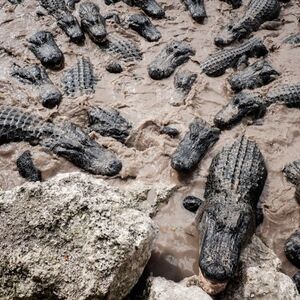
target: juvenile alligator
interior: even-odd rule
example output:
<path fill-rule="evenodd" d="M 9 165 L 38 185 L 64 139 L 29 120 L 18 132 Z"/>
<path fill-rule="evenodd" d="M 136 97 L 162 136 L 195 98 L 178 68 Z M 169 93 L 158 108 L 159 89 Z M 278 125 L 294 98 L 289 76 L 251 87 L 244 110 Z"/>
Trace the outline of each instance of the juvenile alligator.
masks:
<path fill-rule="evenodd" d="M 200 66 L 205 74 L 212 77 L 222 76 L 225 73 L 226 69 L 239 66 L 241 63 L 246 61 L 250 57 L 260 57 L 266 55 L 268 51 L 263 42 L 260 38 L 253 37 L 239 46 L 227 49 L 220 50 L 215 53 L 208 56 L 207 58 Z"/>
<path fill-rule="evenodd" d="M 28 39 L 29 48 L 33 53 L 41 62 L 45 67 L 53 69 L 61 69 L 64 64 L 64 56 L 62 52 L 57 45 L 51 32 L 43 31 L 39 31 Z"/>
<path fill-rule="evenodd" d="M 146 16 L 142 14 L 132 14 L 128 19 L 128 23 L 129 27 L 137 32 L 148 41 L 151 42 L 157 41 L 161 38 L 161 34 L 157 29 L 152 23 L 150 19 Z"/>
<path fill-rule="evenodd" d="M 85 38 L 83 33 L 77 20 L 71 13 L 68 9 L 72 9 L 75 5 L 76 0 L 71 0 L 67 1 L 67 3 L 63 0 L 39 0 L 39 4 L 51 15 L 57 20 L 57 23 L 61 29 L 65 32 L 72 42 L 77 43 L 82 43 Z"/>
<path fill-rule="evenodd" d="M 210 147 L 212 147 L 219 138 L 220 131 L 216 128 L 212 127 L 207 123 L 200 119 L 196 118 L 189 126 L 189 130 L 179 144 L 177 148 L 171 157 L 171 164 L 172 168 L 180 172 L 188 172 L 193 170 L 201 160 L 204 156 Z"/>
<path fill-rule="evenodd" d="M 206 11 L 204 5 L 204 0 L 183 0 L 184 3 L 186 7 L 189 11 L 193 19 L 197 22 L 202 23 L 207 16 Z"/>
<path fill-rule="evenodd" d="M 1 106 L 0 109 L 0 144 L 23 141 L 28 142 L 32 145 L 40 145 L 48 149 L 59 156 L 63 157 L 84 170 L 94 174 L 98 174 L 110 176 L 116 175 L 122 169 L 122 164 L 113 153 L 101 146 L 93 140 L 78 127 L 73 124 L 69 123 L 58 125 L 45 121 L 40 118 L 23 111 L 17 108 Z"/>
<path fill-rule="evenodd" d="M 290 35 L 290 36 L 285 39 L 284 38 L 284 43 L 295 45 L 300 44 L 300 33 L 298 33 L 296 34 Z"/>
<path fill-rule="evenodd" d="M 113 109 L 109 111 L 104 110 L 98 107 L 93 107 L 88 111 L 89 125 L 89 130 L 97 132 L 103 136 L 109 136 L 114 138 L 122 143 L 124 143 L 127 137 L 129 136 L 132 125 L 123 117 L 120 114 L 117 110 Z"/>
<path fill-rule="evenodd" d="M 295 83 L 297 84 L 285 84 L 277 88 L 273 89 L 272 89 L 267 93 L 266 97 L 266 101 L 268 105 L 270 105 L 274 103 L 281 103 L 286 105 L 287 107 L 292 108 L 300 108 L 300 83 Z"/>
<path fill-rule="evenodd" d="M 200 275 L 200 283 L 205 290 L 212 294 L 217 293 L 224 289 L 227 283 L 234 275 L 237 268 L 241 251 L 251 237 L 255 230 L 255 225 L 256 221 L 255 214 L 258 201 L 264 186 L 267 175 L 264 159 L 256 143 L 243 136 L 229 146 L 226 147 L 213 158 L 209 171 L 205 191 L 205 201 L 198 211 L 196 219 L 200 236 L 200 255 L 199 259 Z"/>
<path fill-rule="evenodd" d="M 105 18 L 100 14 L 100 10 L 98 6 L 95 4 L 91 2 L 85 2 L 80 5 L 79 11 L 79 15 L 81 19 L 81 24 L 83 29 L 89 36 L 93 42 L 97 43 L 101 43 L 106 39 L 107 33 L 106 29 Z"/>
<path fill-rule="evenodd" d="M 20 155 L 17 160 L 16 163 L 20 176 L 21 176 L 26 179 L 26 180 L 35 182 L 37 181 L 41 181 L 42 179 L 40 170 L 36 168 L 33 162 L 32 157 L 30 151 L 27 150 Z"/>
<path fill-rule="evenodd" d="M 234 41 L 246 37 L 251 33 L 258 30 L 261 25 L 265 22 L 275 19 L 279 16 L 280 10 L 279 0 L 251 0 L 248 5 L 245 13 L 243 17 L 239 20 L 233 24 L 230 24 L 225 27 L 219 36 L 215 38 L 215 44 L 218 46 L 223 46 L 231 44 Z"/>
<path fill-rule="evenodd" d="M 153 79 L 158 80 L 169 77 L 175 70 L 179 66 L 188 61 L 190 57 L 195 54 L 195 52 L 190 45 L 184 42 L 175 41 L 171 41 L 171 42 L 167 44 L 157 56 L 153 60 L 148 67 L 148 72 L 149 76 Z"/>
<path fill-rule="evenodd" d="M 65 72 L 61 80 L 64 87 L 64 90 L 67 95 L 74 96 L 78 94 L 91 94 L 95 92 L 95 87 L 97 83 L 97 79 L 94 73 L 93 66 L 88 58 L 82 57 L 78 61 L 76 65 Z"/>
<path fill-rule="evenodd" d="M 289 261 L 293 264 L 298 268 L 300 268 L 300 230 L 296 230 L 286 241 L 284 250 L 285 254 Z"/>
<path fill-rule="evenodd" d="M 39 96 L 41 100 L 43 106 L 47 108 L 53 108 L 60 104 L 62 96 L 61 92 L 55 87 L 53 83 L 49 78 L 44 68 L 37 65 L 29 65 L 22 67 L 14 63 L 11 70 L 11 75 L 23 83 L 26 84 L 34 85 L 38 87 Z"/>
<path fill-rule="evenodd" d="M 254 89 L 266 85 L 271 82 L 275 80 L 280 74 L 265 60 L 260 60 L 247 67 L 247 68 L 235 74 L 228 79 L 229 83 L 232 89 L 236 92 L 238 92 L 244 89 Z"/>

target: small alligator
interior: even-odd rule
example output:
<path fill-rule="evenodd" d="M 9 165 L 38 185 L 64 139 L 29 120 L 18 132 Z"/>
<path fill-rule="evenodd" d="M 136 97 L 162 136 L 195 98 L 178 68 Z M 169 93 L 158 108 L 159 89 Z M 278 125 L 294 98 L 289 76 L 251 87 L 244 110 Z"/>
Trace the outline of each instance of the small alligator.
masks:
<path fill-rule="evenodd" d="M 194 196 L 188 196 L 184 198 L 183 203 L 183 207 L 187 210 L 191 212 L 195 213 L 203 203 L 204 202 L 200 199 Z"/>
<path fill-rule="evenodd" d="M 184 3 L 186 7 L 189 11 L 193 19 L 197 22 L 202 23 L 207 16 L 206 11 L 204 5 L 204 0 L 183 0 Z"/>
<path fill-rule="evenodd" d="M 142 14 L 132 14 L 128 19 L 128 23 L 129 27 L 137 32 L 148 41 L 151 42 L 157 41 L 161 38 L 161 34 L 157 29 L 152 23 L 150 19 L 146 16 Z"/>
<path fill-rule="evenodd" d="M 300 230 L 296 230 L 287 240 L 285 244 L 284 252 L 289 261 L 298 268 L 300 268 Z"/>
<path fill-rule="evenodd" d="M 287 44 L 297 45 L 300 44 L 300 33 L 295 34 L 291 35 L 286 38 L 285 38 L 283 42 Z"/>
<path fill-rule="evenodd" d="M 94 73 L 93 66 L 88 58 L 82 57 L 78 61 L 76 65 L 69 70 L 65 71 L 61 81 L 64 87 L 65 93 L 73 97 L 79 94 L 91 94 L 95 92 L 94 88 L 97 83 L 97 79 Z"/>
<path fill-rule="evenodd" d="M 271 82 L 275 80 L 280 74 L 265 60 L 260 60 L 247 67 L 247 68 L 235 74 L 228 79 L 229 83 L 232 89 L 236 92 L 238 92 L 244 89 L 254 89 L 266 85 Z"/>
<path fill-rule="evenodd" d="M 260 38 L 253 37 L 239 46 L 227 49 L 220 50 L 215 53 L 208 56 L 207 58 L 200 66 L 205 74 L 212 77 L 222 76 L 225 73 L 226 69 L 239 66 L 241 63 L 246 61 L 250 57 L 260 57 L 266 55 L 268 51 L 263 42 Z"/>
<path fill-rule="evenodd" d="M 264 159 L 256 143 L 243 136 L 229 146 L 226 147 L 213 158 L 207 179 L 205 191 L 205 201 L 198 211 L 196 219 L 200 236 L 200 255 L 199 259 L 200 275 L 200 284 L 206 291 L 212 294 L 217 293 L 224 289 L 227 283 L 234 275 L 238 265 L 241 251 L 251 237 L 255 230 L 256 219 L 255 214 L 258 201 L 264 186 L 267 175 Z"/>
<path fill-rule="evenodd" d="M 196 118 L 189 126 L 189 130 L 179 144 L 177 148 L 171 157 L 171 164 L 172 168 L 180 172 L 188 172 L 193 170 L 201 160 L 204 156 L 210 147 L 212 147 L 219 138 L 220 131 L 216 128 L 212 127 L 207 123 L 200 119 Z"/>
<path fill-rule="evenodd" d="M 119 173 L 122 167 L 122 163 L 117 158 L 115 154 L 101 146 L 93 140 L 78 127 L 71 123 L 67 123 L 59 125 L 53 124 L 31 114 L 23 111 L 17 108 L 1 106 L 0 111 L 0 144 L 23 141 L 28 142 L 32 145 L 40 145 L 58 155 L 63 157 L 84 170 L 94 174 L 113 176 Z"/>
<path fill-rule="evenodd" d="M 62 52 L 57 45 L 51 32 L 43 31 L 39 31 L 28 39 L 29 48 L 33 53 L 41 62 L 45 67 L 53 69 L 61 69 L 64 65 L 64 56 Z"/>
<path fill-rule="evenodd" d="M 83 29 L 89 36 L 93 42 L 97 43 L 101 43 L 106 40 L 107 33 L 106 29 L 105 18 L 100 14 L 100 10 L 98 6 L 95 4 L 91 2 L 85 2 L 80 5 L 79 11 L 79 15 L 81 19 L 81 24 Z"/>
<path fill-rule="evenodd" d="M 261 25 L 265 22 L 275 19 L 279 16 L 280 10 L 279 0 L 251 0 L 248 5 L 245 13 L 243 17 L 239 20 L 233 24 L 227 25 L 219 36 L 215 38 L 215 44 L 218 46 L 225 46 L 230 44 L 234 41 L 243 38 L 247 36 L 251 33 L 258 30 Z"/>
<path fill-rule="evenodd" d="M 153 79 L 158 80 L 169 77 L 175 70 L 179 66 L 188 61 L 190 57 L 195 54 L 195 52 L 190 45 L 184 42 L 175 41 L 171 41 L 171 42 L 167 44 L 157 56 L 153 60 L 148 67 L 148 72 L 149 76 Z"/>
<path fill-rule="evenodd" d="M 37 181 L 41 181 L 42 179 L 40 170 L 36 168 L 33 162 L 32 157 L 30 151 L 27 150 L 19 156 L 16 162 L 17 167 L 20 175 L 21 176 L 26 179 L 26 180 L 35 182 Z"/>
<path fill-rule="evenodd" d="M 88 111 L 89 125 L 89 130 L 97 132 L 103 136 L 109 136 L 114 138 L 122 143 L 124 143 L 127 137 L 129 136 L 132 125 L 123 117 L 120 114 L 117 110 L 113 109 L 109 111 L 104 110 L 98 107 L 93 107 Z"/>
<path fill-rule="evenodd" d="M 44 68 L 37 65 L 29 65 L 22 67 L 16 64 L 13 64 L 11 72 L 11 75 L 16 78 L 22 83 L 27 84 L 34 85 L 38 87 L 39 95 L 43 106 L 47 108 L 53 108 L 60 104 L 62 96 L 61 92 L 55 87 L 53 83 L 49 78 Z"/>

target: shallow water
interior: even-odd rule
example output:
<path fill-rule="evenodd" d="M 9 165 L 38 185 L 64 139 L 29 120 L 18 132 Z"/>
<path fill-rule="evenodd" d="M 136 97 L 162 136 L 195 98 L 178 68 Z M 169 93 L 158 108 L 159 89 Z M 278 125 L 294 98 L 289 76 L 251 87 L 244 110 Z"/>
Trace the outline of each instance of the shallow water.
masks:
<path fill-rule="evenodd" d="M 222 77 L 210 78 L 200 73 L 199 63 L 216 49 L 212 42 L 221 26 L 242 13 L 244 7 L 231 12 L 229 4 L 216 0 L 206 1 L 207 19 L 203 25 L 193 22 L 180 0 L 163 0 L 159 1 L 166 10 L 166 19 L 152 21 L 162 33 L 162 40 L 149 44 L 134 32 L 109 23 L 108 31 L 118 33 L 134 40 L 143 52 L 144 57 L 142 61 L 123 64 L 125 71 L 120 74 L 110 74 L 105 69 L 105 64 L 113 58 L 103 52 L 87 38 L 84 45 L 80 46 L 70 43 L 51 16 L 36 17 L 36 1 L 25 0 L 23 4 L 14 7 L 6 1 L 0 0 L 0 104 L 18 106 L 55 121 L 71 120 L 83 127 L 87 125 L 86 110 L 91 105 L 118 108 L 123 116 L 133 124 L 133 130 L 126 146 L 111 138 L 97 136 L 97 141 L 114 150 L 124 163 L 120 176 L 109 180 L 118 185 L 127 185 L 134 179 L 152 183 L 160 181 L 180 186 L 178 190 L 168 203 L 155 218 L 160 230 L 153 255 L 149 263 L 149 270 L 156 275 L 161 275 L 177 281 L 187 276 L 198 272 L 198 238 L 192 224 L 195 215 L 183 209 L 182 200 L 187 195 L 203 196 L 206 178 L 211 159 L 225 145 L 231 143 L 243 133 L 258 143 L 265 158 L 268 171 L 268 178 L 261 198 L 264 204 L 264 222 L 257 229 L 257 233 L 269 247 L 273 249 L 283 262 L 283 271 L 291 276 L 296 270 L 286 259 L 283 253 L 283 246 L 286 239 L 300 225 L 300 208 L 294 198 L 295 188 L 287 182 L 282 173 L 282 169 L 286 163 L 298 159 L 300 143 L 299 109 L 291 109 L 278 105 L 271 106 L 263 119 L 255 122 L 245 121 L 231 130 L 222 132 L 220 139 L 208 153 L 190 177 L 181 179 L 170 166 L 170 157 L 193 117 L 200 117 L 212 124 L 214 116 L 228 100 L 232 94 L 225 79 L 234 71 L 229 69 Z M 99 80 L 94 95 L 74 98 L 64 97 L 58 109 L 49 110 L 42 107 L 33 88 L 27 85 L 23 85 L 8 75 L 12 63 L 37 63 L 36 57 L 26 48 L 26 39 L 37 31 L 42 29 L 51 31 L 65 55 L 65 69 L 70 68 L 81 55 L 89 57 L 94 67 Z M 280 17 L 285 22 L 277 31 L 261 30 L 254 34 L 263 38 L 270 51 L 268 59 L 275 69 L 281 73 L 281 77 L 258 91 L 262 93 L 283 83 L 300 82 L 300 48 L 281 44 L 284 38 L 300 30 L 296 20 L 300 15 L 299 1 L 294 0 L 283 6 Z M 147 75 L 147 65 L 166 43 L 173 39 L 184 40 L 190 43 L 196 51 L 196 55 L 187 63 L 181 66 L 180 70 L 189 70 L 198 73 L 197 81 L 184 104 L 175 108 L 169 103 L 181 96 L 174 91 L 173 77 L 160 81 L 154 81 Z M 40 146 L 32 147 L 25 143 L 12 144 L 0 146 L 0 188 L 9 189 L 24 182 L 17 172 L 15 164 L 17 157 L 24 151 L 30 148 L 34 160 L 45 180 L 60 172 L 78 171 L 78 169 L 68 162 L 44 150 Z M 105 6 L 101 0 L 92 2 L 99 4 L 103 13 L 115 10 L 120 14 L 121 20 L 125 21 L 130 13 L 140 11 L 121 3 L 111 6 Z M 159 134 L 159 126 L 168 124 L 180 130 L 180 137 L 175 139 Z M 48 71 L 50 77 L 58 86 L 63 72 Z"/>

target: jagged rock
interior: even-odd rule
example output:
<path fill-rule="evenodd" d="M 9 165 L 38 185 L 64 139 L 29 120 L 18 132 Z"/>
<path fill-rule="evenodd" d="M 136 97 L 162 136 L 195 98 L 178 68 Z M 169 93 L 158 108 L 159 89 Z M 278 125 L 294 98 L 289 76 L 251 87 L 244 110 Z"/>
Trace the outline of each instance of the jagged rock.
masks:
<path fill-rule="evenodd" d="M 27 183 L 10 191 L 0 191 L 0 272 L 1 276 L 0 287 L 0 299 L 62 299 L 66 300 L 101 299 L 121 299 L 129 292 L 140 276 L 149 258 L 156 233 L 156 228 L 149 216 L 156 213 L 160 204 L 168 199 L 173 189 L 162 185 L 151 187 L 138 182 L 131 187 L 123 190 L 111 186 L 105 181 L 87 174 L 77 173 L 59 175 L 46 182 L 40 183 Z"/>

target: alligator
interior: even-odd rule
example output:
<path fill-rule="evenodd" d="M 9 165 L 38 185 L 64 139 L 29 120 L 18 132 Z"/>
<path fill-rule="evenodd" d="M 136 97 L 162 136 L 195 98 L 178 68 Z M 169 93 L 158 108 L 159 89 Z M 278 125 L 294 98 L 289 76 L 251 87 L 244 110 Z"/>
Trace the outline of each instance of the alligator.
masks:
<path fill-rule="evenodd" d="M 146 16 L 142 14 L 134 14 L 129 17 L 127 22 L 128 22 L 129 27 L 134 30 L 138 33 L 144 38 L 148 41 L 151 42 L 157 41 L 161 38 L 161 34 L 158 30 L 152 23 L 150 19 Z"/>
<path fill-rule="evenodd" d="M 17 160 L 16 163 L 20 176 L 21 176 L 27 180 L 32 182 L 41 181 L 42 179 L 41 174 L 41 170 L 37 169 L 33 162 L 32 157 L 32 156 L 29 150 L 27 150 L 20 155 Z"/>
<path fill-rule="evenodd" d="M 190 45 L 184 42 L 178 41 L 172 41 L 167 44 L 157 56 L 153 60 L 148 67 L 148 73 L 151 78 L 155 80 L 158 80 L 169 77 L 175 70 L 179 66 L 188 61 L 190 57 L 195 54 L 195 52 Z"/>
<path fill-rule="evenodd" d="M 260 60 L 247 67 L 247 68 L 235 74 L 228 79 L 229 83 L 232 89 L 236 92 L 238 92 L 244 89 L 254 89 L 266 85 L 271 82 L 275 80 L 280 74 L 265 60 Z"/>
<path fill-rule="evenodd" d="M 126 140 L 130 133 L 132 126 L 124 117 L 122 117 L 118 111 L 114 109 L 112 109 L 109 111 L 102 109 L 98 107 L 91 107 L 88 112 L 89 126 L 89 130 L 97 132 L 103 136 L 110 136 L 124 144 Z"/>
<path fill-rule="evenodd" d="M 2 106 L 0 109 L 0 145 L 12 142 L 28 142 L 32 145 L 39 145 L 68 160 L 78 167 L 93 174 L 113 176 L 119 173 L 122 167 L 122 163 L 117 159 L 116 155 L 93 140 L 77 126 L 71 123 L 66 123 L 58 125 L 46 121 L 41 118 L 29 113 L 25 112 L 18 108 Z"/>
<path fill-rule="evenodd" d="M 105 41 L 107 34 L 106 28 L 105 19 L 100 13 L 100 11 L 99 7 L 95 4 L 91 2 L 85 2 L 80 5 L 79 11 L 79 15 L 81 19 L 81 24 L 83 29 L 89 36 L 94 43 L 102 43 Z"/>
<path fill-rule="evenodd" d="M 207 16 L 206 11 L 204 5 L 204 0 L 183 0 L 184 3 L 186 7 L 189 11 L 192 17 L 195 21 L 199 23 L 203 23 L 204 20 Z"/>
<path fill-rule="evenodd" d="M 48 76 L 44 68 L 37 65 L 27 65 L 22 67 L 14 63 L 11 70 L 11 76 L 17 79 L 24 84 L 34 85 L 38 87 L 39 97 L 41 100 L 43 106 L 47 108 L 53 108 L 59 105 L 61 101 L 62 95 L 60 91 L 55 87 L 53 83 Z"/>
<path fill-rule="evenodd" d="M 33 53 L 41 62 L 45 67 L 52 69 L 59 69 L 63 68 L 64 64 L 64 56 L 62 52 L 57 45 L 51 32 L 43 31 L 39 31 L 32 36 L 28 40 L 29 48 Z"/>
<path fill-rule="evenodd" d="M 191 212 L 195 213 L 203 203 L 203 200 L 199 199 L 198 197 L 192 196 L 188 196 L 184 198 L 183 203 L 183 207 L 187 210 Z"/>
<path fill-rule="evenodd" d="M 106 66 L 106 70 L 111 73 L 121 73 L 123 70 L 122 66 L 117 62 L 115 61 L 113 61 L 109 63 Z"/>
<path fill-rule="evenodd" d="M 299 294 L 300 294 L 300 271 L 296 272 L 293 276 L 292 279 L 296 286 Z"/>
<path fill-rule="evenodd" d="M 179 172 L 189 172 L 193 170 L 198 164 L 204 156 L 210 147 L 212 147 L 219 138 L 220 131 L 216 128 L 212 127 L 207 123 L 205 121 L 198 118 L 196 118 L 189 124 L 189 130 L 180 142 L 177 148 L 171 157 L 171 167 Z"/>
<path fill-rule="evenodd" d="M 97 79 L 94 73 L 93 66 L 88 58 L 82 57 L 77 61 L 75 66 L 64 72 L 64 74 L 61 80 L 66 94 L 73 97 L 79 94 L 91 94 L 95 92 L 94 88 L 97 83 Z"/>
<path fill-rule="evenodd" d="M 268 51 L 263 42 L 260 38 L 254 37 L 238 46 L 226 49 L 220 50 L 208 56 L 207 58 L 200 66 L 202 70 L 207 76 L 216 77 L 223 75 L 228 68 L 237 67 L 247 60 L 250 57 L 260 57 L 266 55 Z"/>
<path fill-rule="evenodd" d="M 235 9 L 240 7 L 242 3 L 242 0 L 221 0 L 227 2 L 232 5 L 233 8 Z"/>
<path fill-rule="evenodd" d="M 232 127 L 242 120 L 244 117 L 249 116 L 253 119 L 257 119 L 263 117 L 266 112 L 266 106 L 262 99 L 260 95 L 254 93 L 246 92 L 240 92 L 233 97 L 231 101 L 216 114 L 214 121 L 215 126 L 221 129 L 228 129 Z"/>
<path fill-rule="evenodd" d="M 179 135 L 179 131 L 175 128 L 174 128 L 166 125 L 161 127 L 159 132 L 161 133 L 159 134 L 164 134 L 170 136 L 172 138 L 174 138 L 178 136 Z"/>
<path fill-rule="evenodd" d="M 226 26 L 225 27 L 219 36 L 216 37 L 214 41 L 217 46 L 224 46 L 228 45 L 237 40 L 247 37 L 251 33 L 258 30 L 261 25 L 265 22 L 275 19 L 279 16 L 280 10 L 280 5 L 278 0 L 251 0 L 248 5 L 245 12 L 244 16 L 240 19 L 234 23 Z"/>
<path fill-rule="evenodd" d="M 266 180 L 267 172 L 263 157 L 256 143 L 243 136 L 229 146 L 225 146 L 213 159 L 209 171 L 206 184 L 204 197 L 205 201 L 197 212 L 196 221 L 200 235 L 200 251 L 199 260 L 200 284 L 205 291 L 213 294 L 218 293 L 224 289 L 227 283 L 234 275 L 238 265 L 241 251 L 253 234 L 255 230 L 256 220 L 255 216 L 257 204 Z"/>
<path fill-rule="evenodd" d="M 287 44 L 297 45 L 300 44 L 300 33 L 295 34 L 291 35 L 286 38 L 285 38 L 283 42 Z"/>
<path fill-rule="evenodd" d="M 75 5 L 76 0 L 70 0 L 66 2 L 62 0 L 38 0 L 41 7 L 45 9 L 47 13 L 53 16 L 57 21 L 58 26 L 65 32 L 72 42 L 79 44 L 83 42 L 85 38 L 83 33 L 77 20 L 71 13 L 69 9 L 72 9 Z"/>
<path fill-rule="evenodd" d="M 298 229 L 286 240 L 284 251 L 286 256 L 290 262 L 298 268 L 300 268 L 300 230 Z"/>

